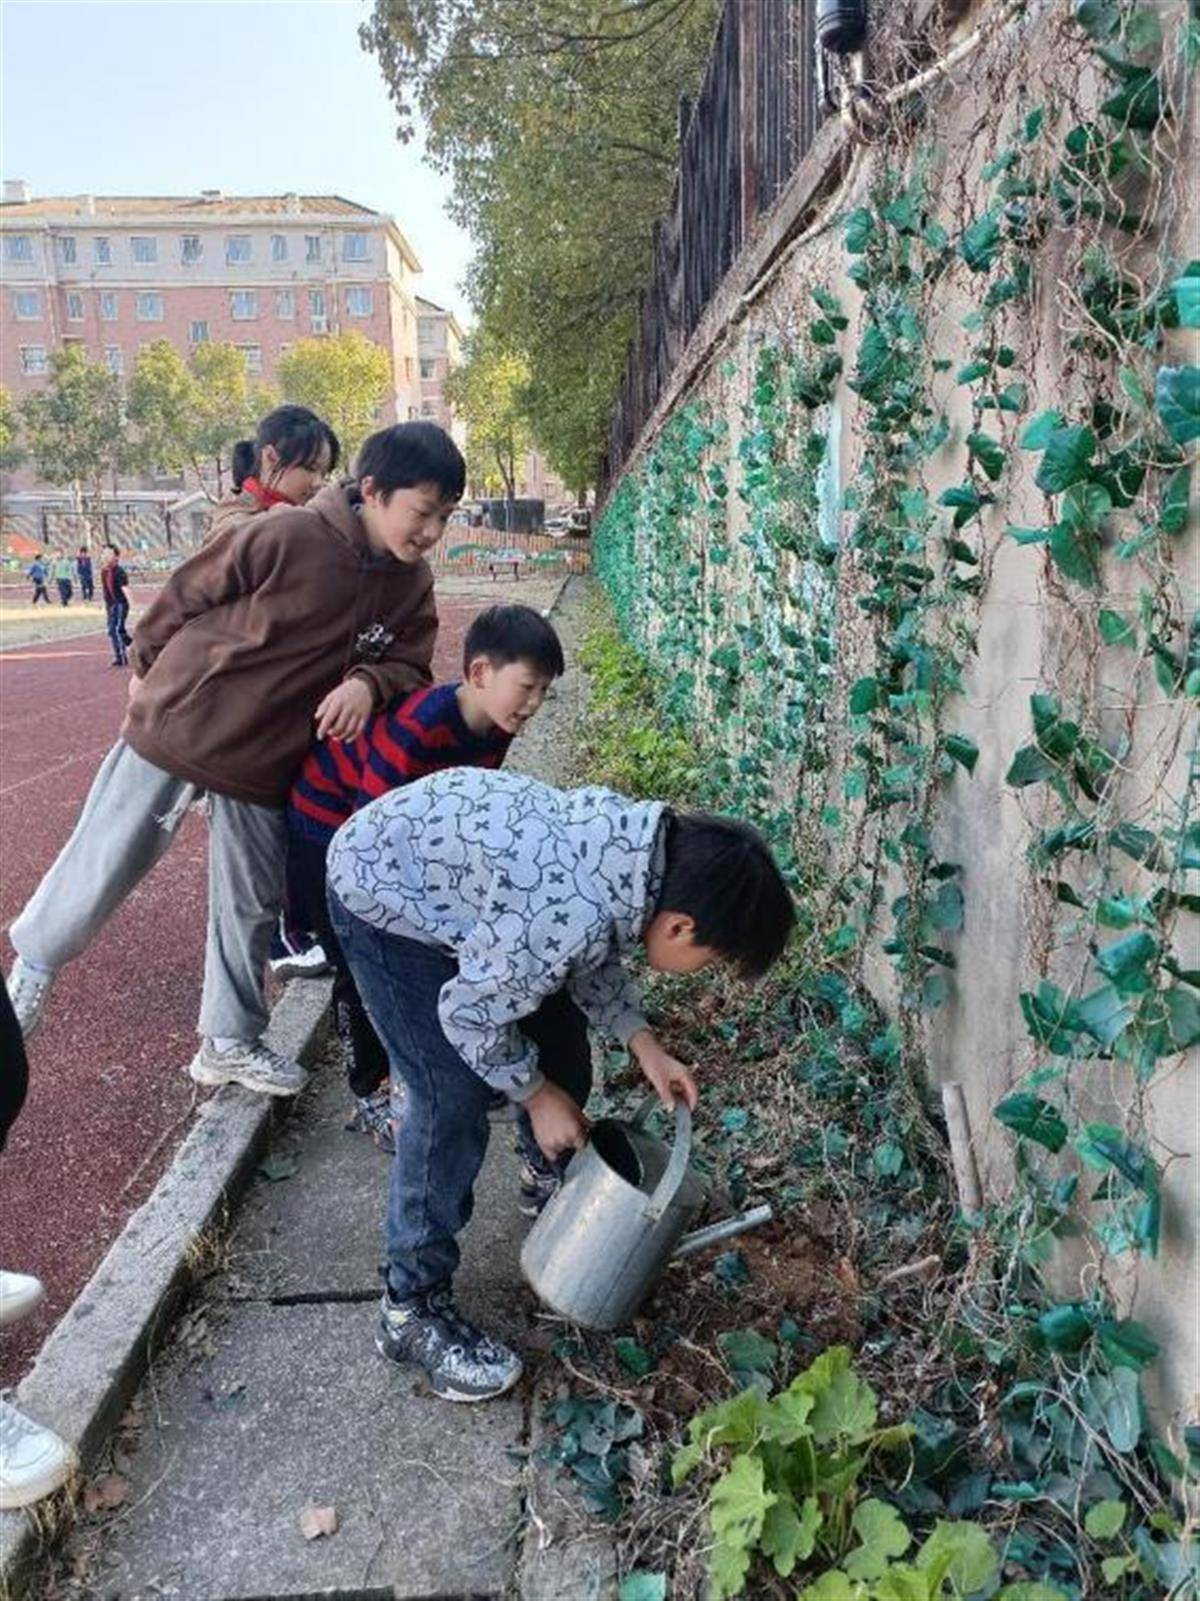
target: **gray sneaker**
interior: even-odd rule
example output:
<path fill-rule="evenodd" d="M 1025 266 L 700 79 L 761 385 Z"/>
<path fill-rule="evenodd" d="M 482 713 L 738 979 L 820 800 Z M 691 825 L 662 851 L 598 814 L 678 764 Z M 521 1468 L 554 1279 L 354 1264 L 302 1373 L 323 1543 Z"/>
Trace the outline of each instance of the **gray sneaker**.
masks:
<path fill-rule="evenodd" d="M 502 1395 L 518 1381 L 524 1368 L 519 1355 L 503 1344 L 488 1337 L 457 1312 L 447 1285 L 398 1303 L 385 1289 L 376 1344 L 380 1354 L 397 1364 L 421 1367 L 433 1392 L 441 1398 L 458 1402 L 478 1402 Z"/>
<path fill-rule="evenodd" d="M 308 1080 L 308 1074 L 298 1063 L 274 1051 L 260 1039 L 242 1043 L 225 1050 L 219 1050 L 206 1038 L 188 1068 L 189 1075 L 195 1082 L 207 1086 L 217 1086 L 234 1082 L 264 1094 L 278 1096 L 293 1096 L 303 1089 Z"/>
<path fill-rule="evenodd" d="M 30 1039 L 38 1028 L 55 974 L 29 966 L 19 955 L 14 962 L 6 981 L 10 1000 L 24 1039 Z"/>

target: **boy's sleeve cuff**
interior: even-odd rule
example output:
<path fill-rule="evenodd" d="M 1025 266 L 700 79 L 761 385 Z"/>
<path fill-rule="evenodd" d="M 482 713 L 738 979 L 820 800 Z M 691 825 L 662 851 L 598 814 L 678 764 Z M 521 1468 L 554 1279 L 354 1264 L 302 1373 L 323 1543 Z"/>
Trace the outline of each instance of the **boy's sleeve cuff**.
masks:
<path fill-rule="evenodd" d="M 503 1086 L 498 1086 L 513 1101 L 520 1104 L 532 1097 L 546 1082 L 545 1076 L 538 1070 L 534 1070 L 527 1074 L 522 1073 L 522 1082 L 518 1084 L 513 1083 Z"/>
<path fill-rule="evenodd" d="M 638 1011 L 631 1009 L 621 1012 L 610 1026 L 612 1034 L 628 1049 L 632 1037 L 642 1030 L 648 1030 L 650 1026 L 648 1020 Z"/>

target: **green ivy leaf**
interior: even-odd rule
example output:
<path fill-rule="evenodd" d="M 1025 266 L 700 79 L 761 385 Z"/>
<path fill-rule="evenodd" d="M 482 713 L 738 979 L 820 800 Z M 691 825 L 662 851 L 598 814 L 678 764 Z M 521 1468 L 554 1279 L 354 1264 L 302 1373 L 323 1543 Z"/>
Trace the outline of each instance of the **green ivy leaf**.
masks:
<path fill-rule="evenodd" d="M 1093 482 L 1074 483 L 1065 493 L 1061 505 L 1061 519 L 1073 528 L 1095 532 L 1112 510 L 1112 500 L 1107 490 L 1100 484 Z"/>
<path fill-rule="evenodd" d="M 1113 1587 L 1122 1577 L 1137 1570 L 1141 1561 L 1135 1553 L 1104 1558 L 1101 1563 L 1101 1573 L 1105 1583 Z"/>
<path fill-rule="evenodd" d="M 956 376 L 956 381 L 961 384 L 968 384 L 988 375 L 991 370 L 991 362 L 987 360 L 977 359 L 960 368 Z"/>
<path fill-rule="evenodd" d="M 859 207 L 850 213 L 846 220 L 844 234 L 844 240 L 847 251 L 855 255 L 864 253 L 871 242 L 875 229 L 874 219 L 866 207 Z"/>
<path fill-rule="evenodd" d="M 1084 528 L 1072 525 L 1064 521 L 1057 524 L 1050 531 L 1049 546 L 1052 559 L 1064 576 L 1087 588 L 1098 588 L 1100 583 L 1099 551 L 1094 535 Z"/>
<path fill-rule="evenodd" d="M 882 1577 L 892 1559 L 903 1555 L 911 1543 L 911 1536 L 899 1513 L 894 1507 L 875 1499 L 867 1499 L 858 1504 L 853 1515 L 852 1528 L 860 1543 L 843 1559 L 845 1572 L 853 1579 L 872 1581 Z"/>
<path fill-rule="evenodd" d="M 1200 328 L 1200 261 L 1192 260 L 1180 275 L 1170 286 L 1175 299 L 1180 325 L 1184 328 L 1191 329 Z"/>
<path fill-rule="evenodd" d="M 1088 476 L 1092 458 L 1096 448 L 1096 437 L 1091 429 L 1081 425 L 1053 428 L 1045 442 L 1043 458 L 1035 478 L 1036 485 L 1048 494 L 1060 493 Z"/>
<path fill-rule="evenodd" d="M 1110 1374 L 1092 1373 L 1087 1376 L 1081 1390 L 1082 1407 L 1090 1422 L 1103 1429 L 1114 1449 L 1123 1454 L 1129 1454 L 1136 1448 L 1142 1432 L 1142 1417 L 1138 1375 L 1129 1368 L 1117 1368 Z"/>
<path fill-rule="evenodd" d="M 970 456 L 978 461 L 989 480 L 995 482 L 1003 473 L 1007 455 L 1006 451 L 1000 443 L 981 431 L 974 431 L 967 435 L 966 442 Z"/>
<path fill-rule="evenodd" d="M 1031 1139 L 1052 1152 L 1058 1152 L 1066 1142 L 1069 1130 L 1059 1111 L 1049 1102 L 1026 1092 L 1020 1092 L 1007 1098 L 997 1105 L 993 1114 L 1000 1122 L 1021 1136 Z"/>
<path fill-rule="evenodd" d="M 849 710 L 852 715 L 864 715 L 876 709 L 880 702 L 880 689 L 877 679 L 873 677 L 864 677 L 856 681 L 851 690 L 849 698 Z"/>
<path fill-rule="evenodd" d="M 973 272 L 984 272 L 989 271 L 998 256 L 1002 243 L 1002 233 L 999 221 L 994 211 L 988 210 L 964 231 L 958 243 L 958 253 Z"/>
<path fill-rule="evenodd" d="M 1114 986 L 1105 985 L 1092 992 L 1074 1005 L 1073 1016 L 1077 1024 L 1106 1049 L 1110 1048 L 1124 1031 L 1132 1019 L 1133 1007 L 1119 995 Z"/>
<path fill-rule="evenodd" d="M 1094 40 L 1101 41 L 1114 35 L 1120 20 L 1120 8 L 1116 0 L 1079 0 L 1074 12 L 1075 20 Z"/>
<path fill-rule="evenodd" d="M 645 1377 L 650 1371 L 653 1365 L 653 1359 L 636 1340 L 630 1337 L 621 1337 L 613 1340 L 613 1349 L 623 1368 L 635 1378 Z"/>
<path fill-rule="evenodd" d="M 1158 1195 L 1158 1170 L 1151 1157 L 1115 1126 L 1101 1122 L 1089 1122 L 1076 1133 L 1073 1143 L 1081 1159 L 1093 1170 L 1105 1172 L 1112 1167 L 1133 1186 L 1149 1197 Z"/>
<path fill-rule="evenodd" d="M 1018 441 L 1023 449 L 1034 451 L 1044 450 L 1054 432 L 1062 428 L 1065 422 L 1063 415 L 1056 409 L 1044 411 L 1029 422 L 1023 430 Z"/>
<path fill-rule="evenodd" d="M 1177 444 L 1185 444 L 1200 436 L 1200 367 L 1188 365 L 1177 367 L 1164 367 L 1159 369 L 1156 381 L 1156 402 L 1160 417 L 1167 432 Z"/>
<path fill-rule="evenodd" d="M 943 737 L 943 748 L 948 756 L 964 768 L 968 773 L 973 774 L 978 759 L 979 751 L 977 744 L 967 736 L 959 734 L 952 734 Z"/>
<path fill-rule="evenodd" d="M 1096 956 L 1096 965 L 1112 982 L 1119 995 L 1143 994 L 1150 986 L 1150 978 L 1145 969 L 1158 953 L 1158 943 L 1150 933 L 1141 929 L 1102 949 Z"/>
<path fill-rule="evenodd" d="M 1050 530 L 1043 528 L 1032 528 L 1009 525 L 1004 532 L 1021 546 L 1047 543 L 1050 535 Z"/>
<path fill-rule="evenodd" d="M 1153 129 L 1163 116 L 1159 81 L 1156 73 L 1148 68 L 1142 67 L 1136 69 L 1118 91 L 1100 104 L 1100 112 L 1126 127 L 1144 131 Z"/>
<path fill-rule="evenodd" d="M 1108 645 L 1124 647 L 1137 647 L 1137 626 L 1110 609 L 1101 609 L 1098 616 L 1098 628 L 1102 639 Z"/>
<path fill-rule="evenodd" d="M 927 907 L 927 915 L 934 928 L 942 932 L 960 932 L 964 923 L 964 897 L 960 886 L 952 881 L 944 881 L 939 886 L 937 893 Z"/>
<path fill-rule="evenodd" d="M 778 1346 L 752 1329 L 730 1331 L 719 1336 L 719 1343 L 731 1370 L 743 1373 L 771 1373 L 779 1356 Z"/>
<path fill-rule="evenodd" d="M 1019 749 L 1014 756 L 1006 774 L 1005 782 L 1012 787 L 1023 787 L 1046 780 L 1058 774 L 1058 767 L 1035 745 L 1029 745 Z"/>
<path fill-rule="evenodd" d="M 1097 1329 L 1097 1337 L 1103 1351 L 1113 1365 L 1129 1367 L 1139 1371 L 1152 1364 L 1159 1354 L 1159 1344 L 1141 1322 L 1127 1320 L 1102 1320 Z"/>
<path fill-rule="evenodd" d="M 1078 1351 L 1091 1336 L 1093 1329 L 1093 1320 L 1079 1303 L 1066 1303 L 1051 1308 L 1037 1319 L 1037 1327 L 1048 1348 L 1056 1353 L 1069 1354 Z"/>
<path fill-rule="evenodd" d="M 1174 536 L 1183 532 L 1187 523 L 1190 500 L 1191 464 L 1186 464 L 1173 472 L 1164 486 L 1163 497 L 1159 513 L 1158 528 L 1162 533 Z"/>
<path fill-rule="evenodd" d="M 1164 998 L 1168 1021 L 1171 1043 L 1176 1051 L 1186 1050 L 1200 1041 L 1200 998 L 1191 987 L 1177 985 L 1166 991 Z"/>
<path fill-rule="evenodd" d="M 953 527 L 959 530 L 980 511 L 984 504 L 992 502 L 994 497 L 989 494 L 981 493 L 973 483 L 967 482 L 947 489 L 939 496 L 938 503 L 941 507 L 954 508 Z"/>
<path fill-rule="evenodd" d="M 618 1592 L 618 1601 L 665 1601 L 667 1593 L 667 1581 L 665 1573 L 636 1570 L 629 1574 L 621 1581 Z"/>

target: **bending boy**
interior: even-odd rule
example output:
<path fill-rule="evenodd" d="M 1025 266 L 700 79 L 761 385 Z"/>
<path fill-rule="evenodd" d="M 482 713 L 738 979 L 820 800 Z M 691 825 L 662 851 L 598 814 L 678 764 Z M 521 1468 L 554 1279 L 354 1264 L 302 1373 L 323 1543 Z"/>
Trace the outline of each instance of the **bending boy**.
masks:
<path fill-rule="evenodd" d="M 782 952 L 795 917 L 789 893 L 763 839 L 751 826 L 730 819 L 674 814 L 659 802 L 635 802 L 600 787 L 564 792 L 520 775 L 454 768 L 385 795 L 360 811 L 336 833 L 327 859 L 331 922 L 406 1099 L 397 1131 L 386 1236 L 386 1284 L 377 1344 L 383 1356 L 422 1367 L 435 1393 L 449 1400 L 478 1401 L 506 1392 L 522 1372 L 518 1354 L 471 1326 L 454 1307 L 450 1285 L 460 1257 L 456 1237 L 471 1216 L 473 1186 L 486 1149 L 490 1098 L 497 1089 L 521 1105 L 540 1149 L 552 1162 L 585 1142 L 591 1066 L 585 1043 L 560 1026 L 565 998 L 628 1047 L 665 1104 L 697 1098 L 693 1080 L 650 1031 L 622 958 L 640 942 L 653 970 L 688 974 L 725 959 L 749 976 L 765 972 Z"/>

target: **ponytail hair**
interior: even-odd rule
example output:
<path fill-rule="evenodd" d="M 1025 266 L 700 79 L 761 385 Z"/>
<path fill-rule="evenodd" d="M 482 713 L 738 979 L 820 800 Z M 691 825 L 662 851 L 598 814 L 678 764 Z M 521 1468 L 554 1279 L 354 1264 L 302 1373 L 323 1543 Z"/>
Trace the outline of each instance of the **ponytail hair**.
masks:
<path fill-rule="evenodd" d="M 235 489 L 240 491 L 249 476 L 261 477 L 262 450 L 269 445 L 276 451 L 281 467 L 316 465 L 324 451 L 328 450 L 330 471 L 336 466 L 341 453 L 339 440 L 331 427 L 309 409 L 296 405 L 284 405 L 271 412 L 259 423 L 254 440 L 241 440 L 234 445 L 231 460 L 231 475 Z"/>

